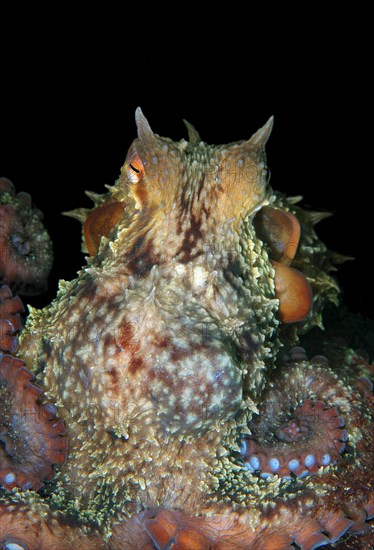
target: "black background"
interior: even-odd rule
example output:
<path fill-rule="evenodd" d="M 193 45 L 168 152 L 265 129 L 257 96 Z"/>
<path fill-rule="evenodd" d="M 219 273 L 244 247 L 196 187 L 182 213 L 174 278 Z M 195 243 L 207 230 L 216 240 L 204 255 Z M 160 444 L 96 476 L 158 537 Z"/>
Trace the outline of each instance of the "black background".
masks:
<path fill-rule="evenodd" d="M 255 37 L 252 27 L 241 28 L 241 43 L 222 32 L 212 32 L 211 39 L 201 46 L 200 39 L 207 27 L 190 27 L 187 36 L 177 30 L 171 37 L 166 26 L 149 38 L 138 12 L 136 16 L 108 27 L 98 16 L 94 28 L 82 17 L 78 23 L 66 17 L 58 29 L 53 26 L 20 26 L 16 18 L 4 19 L 1 59 L 0 138 L 0 174 L 9 177 L 19 190 L 30 192 L 36 205 L 45 213 L 45 221 L 55 244 L 55 263 L 49 295 L 37 303 L 43 303 L 55 293 L 58 277 L 71 279 L 82 264 L 79 222 L 60 215 L 64 211 L 92 204 L 84 194 L 85 189 L 101 192 L 105 183 L 110 184 L 117 178 L 128 148 L 135 136 L 134 109 L 140 105 L 156 133 L 178 140 L 187 135 L 181 118 L 195 124 L 205 142 L 224 143 L 247 138 L 274 113 L 275 125 L 268 147 L 268 162 L 272 175 L 271 186 L 290 195 L 301 194 L 307 207 L 333 212 L 334 216 L 320 223 L 318 232 L 329 248 L 357 259 L 340 267 L 337 276 L 344 290 L 344 301 L 354 311 L 373 317 L 374 310 L 372 272 L 372 150 L 370 70 L 363 15 L 351 22 L 349 13 L 343 22 L 330 20 L 326 26 L 317 19 L 311 31 L 300 28 L 294 33 L 278 24 L 278 36 L 272 39 L 272 30 L 262 22 Z M 129 22 L 135 29 L 135 38 L 126 38 Z M 236 30 L 232 23 L 225 27 L 223 16 L 222 29 Z"/>

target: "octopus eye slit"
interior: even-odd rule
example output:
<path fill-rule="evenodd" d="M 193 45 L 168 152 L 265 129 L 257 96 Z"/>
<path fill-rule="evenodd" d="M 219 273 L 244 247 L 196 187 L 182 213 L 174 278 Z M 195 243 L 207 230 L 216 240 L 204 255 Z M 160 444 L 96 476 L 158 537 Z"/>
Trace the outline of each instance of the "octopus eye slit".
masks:
<path fill-rule="evenodd" d="M 132 170 L 137 174 L 140 174 L 140 169 L 136 168 L 135 166 L 130 163 L 129 165 Z"/>
<path fill-rule="evenodd" d="M 134 152 L 128 162 L 127 167 L 127 176 L 130 183 L 134 184 L 138 183 L 141 179 L 143 175 L 144 171 L 144 166 L 142 161 L 137 152 Z"/>

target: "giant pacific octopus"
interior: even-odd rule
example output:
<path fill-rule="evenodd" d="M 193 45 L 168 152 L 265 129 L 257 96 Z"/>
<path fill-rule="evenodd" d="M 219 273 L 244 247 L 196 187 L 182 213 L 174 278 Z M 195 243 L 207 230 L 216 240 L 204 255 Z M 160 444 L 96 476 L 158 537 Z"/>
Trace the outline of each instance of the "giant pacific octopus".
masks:
<path fill-rule="evenodd" d="M 22 322 L 23 304 L 17 293 L 34 293 L 44 288 L 51 262 L 51 246 L 39 213 L 26 193 L 17 193 L 8 178 L 0 179 L 0 273 L 3 283 L 0 292 L 0 485 L 0 544 L 6 550 L 58 549 L 219 550 L 299 548 L 309 550 L 326 545 L 335 548 L 369 548 L 374 540 L 372 520 L 374 513 L 373 369 L 366 355 L 340 343 L 324 342 L 323 311 L 327 303 L 338 303 L 338 285 L 330 273 L 342 257 L 328 250 L 315 234 L 314 225 L 327 214 L 301 209 L 299 197 L 287 197 L 271 189 L 264 147 L 272 129 L 272 118 L 248 140 L 221 146 L 206 145 L 188 122 L 189 141 L 175 142 L 154 133 L 140 109 L 136 110 L 138 137 L 131 145 L 118 180 L 102 195 L 90 192 L 95 207 L 70 212 L 83 223 L 83 248 L 88 260 L 73 282 L 61 281 L 56 299 L 44 309 L 31 308 L 26 324 Z M 321 350 L 310 355 L 300 344 L 301 336 L 317 325 Z"/>

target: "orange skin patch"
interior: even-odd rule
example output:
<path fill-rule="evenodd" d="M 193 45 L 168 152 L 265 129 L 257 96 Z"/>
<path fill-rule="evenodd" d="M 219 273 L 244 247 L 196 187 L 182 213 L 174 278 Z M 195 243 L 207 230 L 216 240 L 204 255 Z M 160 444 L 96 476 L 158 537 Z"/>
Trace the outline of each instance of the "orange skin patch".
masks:
<path fill-rule="evenodd" d="M 261 239 L 265 241 L 270 246 L 272 259 L 286 265 L 290 265 L 295 256 L 298 246 L 300 238 L 300 225 L 296 217 L 290 212 L 277 209 L 266 206 L 260 210 L 256 217 L 256 228 Z"/>
<path fill-rule="evenodd" d="M 88 216 L 84 224 L 84 236 L 87 249 L 90 255 L 92 256 L 96 254 L 99 248 L 100 242 L 102 236 L 108 236 L 113 228 L 119 220 L 123 211 L 125 205 L 120 202 L 110 202 L 112 203 L 105 204 L 94 209 Z"/>
<path fill-rule="evenodd" d="M 313 301 L 313 296 L 311 288 L 305 276 L 299 271 L 275 261 L 271 261 L 275 271 L 275 283 L 276 295 L 280 303 L 279 308 L 279 318 L 282 323 L 292 323 L 300 321 L 306 318 L 312 309 Z"/>
<path fill-rule="evenodd" d="M 199 531 L 200 526 L 204 528 L 204 521 L 199 518 L 191 518 L 182 514 L 178 514 L 161 510 L 154 519 L 145 520 L 144 525 L 148 534 L 157 548 L 172 548 L 176 550 L 181 550 L 185 549 L 194 550 L 203 550 L 210 547 L 210 540 Z"/>
<path fill-rule="evenodd" d="M 278 316 L 282 323 L 292 323 L 304 320 L 311 311 L 313 304 L 313 296 L 311 288 L 305 276 L 299 271 L 290 266 L 296 254 L 300 238 L 300 223 L 292 213 L 266 206 L 260 210 L 255 219 L 255 227 L 260 238 L 267 243 L 270 248 L 270 254 L 275 272 L 275 284 L 276 296 L 280 303 Z"/>

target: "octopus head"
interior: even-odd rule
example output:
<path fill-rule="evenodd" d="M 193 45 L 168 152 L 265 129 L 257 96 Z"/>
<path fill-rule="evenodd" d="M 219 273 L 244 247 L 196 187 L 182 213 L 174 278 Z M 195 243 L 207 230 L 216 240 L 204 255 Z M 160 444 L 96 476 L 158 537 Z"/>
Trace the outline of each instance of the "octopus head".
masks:
<path fill-rule="evenodd" d="M 129 149 L 121 174 L 116 195 L 90 213 L 85 224 L 85 237 L 88 250 L 92 255 L 98 251 L 101 235 L 108 236 L 115 226 L 125 227 L 124 240 L 127 246 L 132 234 L 148 234 L 147 241 L 152 240 L 153 254 L 161 259 L 165 253 L 184 262 L 201 254 L 203 245 L 210 239 L 216 241 L 219 234 L 224 235 L 227 243 L 227 235 L 237 233 L 242 220 L 252 216 L 267 202 L 269 173 L 266 166 L 265 147 L 273 125 L 273 117 L 248 140 L 223 146 L 211 146 L 203 142 L 194 128 L 186 122 L 189 134 L 189 141 L 183 140 L 175 142 L 154 133 L 139 107 L 136 111 L 138 135 Z M 173 240 L 167 237 L 173 235 Z"/>
<path fill-rule="evenodd" d="M 265 146 L 272 129 L 273 117 L 247 140 L 219 146 L 209 145 L 202 141 L 195 128 L 186 122 L 190 139 L 177 142 L 154 133 L 139 107 L 135 113 L 138 135 L 130 147 L 117 184 L 87 216 L 84 226 L 85 244 L 91 256 L 100 250 L 102 235 L 105 243 L 109 242 L 117 264 L 127 266 L 128 275 L 144 276 L 148 274 L 154 265 L 175 265 L 205 263 L 211 271 L 230 269 L 243 280 L 249 278 L 259 270 L 254 255 L 260 254 L 267 263 L 266 250 L 273 266 L 262 270 L 266 279 L 274 271 L 275 293 L 280 302 L 279 319 L 288 324 L 305 319 L 311 310 L 313 298 L 309 284 L 302 274 L 290 267 L 298 247 L 300 235 L 300 223 L 287 209 L 269 206 L 272 199 L 266 161 Z M 275 296 L 271 286 L 261 293 L 270 298 Z M 257 281 L 246 286 L 258 287 Z M 253 243 L 261 240 L 260 249 Z"/>
<path fill-rule="evenodd" d="M 170 214 L 173 209 L 178 208 L 181 214 L 189 208 L 195 213 L 204 208 L 209 209 L 217 224 L 223 221 L 239 215 L 247 215 L 256 211 L 265 200 L 268 177 L 264 148 L 272 128 L 273 118 L 269 119 L 265 126 L 256 132 L 249 140 L 221 147 L 209 146 L 201 141 L 196 131 L 188 123 L 190 141 L 173 142 L 171 139 L 161 138 L 153 132 L 139 107 L 136 112 L 136 119 L 138 130 L 138 138 L 131 147 L 122 170 L 122 181 L 130 186 L 138 208 L 142 209 L 153 206 L 165 215 Z"/>

